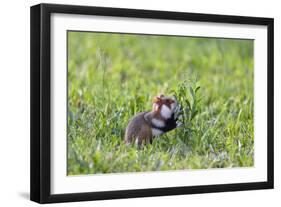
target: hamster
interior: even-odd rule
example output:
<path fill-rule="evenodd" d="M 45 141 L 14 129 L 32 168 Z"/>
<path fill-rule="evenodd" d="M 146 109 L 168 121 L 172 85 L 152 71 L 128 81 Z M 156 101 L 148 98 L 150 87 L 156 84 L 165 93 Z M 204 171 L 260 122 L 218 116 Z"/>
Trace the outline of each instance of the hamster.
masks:
<path fill-rule="evenodd" d="M 127 145 L 132 144 L 130 143 L 135 143 L 139 146 L 143 144 L 147 144 L 152 143 L 153 138 L 176 128 L 177 126 L 177 119 L 174 114 L 177 106 L 177 101 L 173 98 L 167 97 L 162 94 L 153 98 L 152 111 L 142 112 L 133 117 L 129 122 L 125 132 L 125 141 Z"/>

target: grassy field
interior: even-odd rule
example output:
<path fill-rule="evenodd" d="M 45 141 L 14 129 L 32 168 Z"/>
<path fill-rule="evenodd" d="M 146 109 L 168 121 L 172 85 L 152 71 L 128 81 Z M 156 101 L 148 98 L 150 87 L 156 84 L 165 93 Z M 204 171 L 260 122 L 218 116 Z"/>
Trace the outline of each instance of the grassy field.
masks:
<path fill-rule="evenodd" d="M 253 166 L 254 162 L 253 94 L 253 40 L 240 40 L 205 38 L 177 37 L 138 35 L 123 35 L 117 34 L 69 32 L 68 37 L 68 153 L 67 174 L 72 175 L 102 173 L 129 172 L 169 170 L 219 168 Z M 181 104 L 183 111 L 182 121 L 185 123 L 179 128 L 155 139 L 152 144 L 140 149 L 134 146 L 127 147 L 124 143 L 124 131 L 129 120 L 138 112 L 150 110 L 152 106 L 152 98 L 161 92 L 167 95 L 175 95 Z"/>

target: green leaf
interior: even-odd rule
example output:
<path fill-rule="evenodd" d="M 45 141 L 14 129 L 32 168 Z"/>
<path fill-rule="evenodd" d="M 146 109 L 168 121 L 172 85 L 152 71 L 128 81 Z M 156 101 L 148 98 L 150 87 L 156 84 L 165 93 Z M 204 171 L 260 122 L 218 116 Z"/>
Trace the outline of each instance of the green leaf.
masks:
<path fill-rule="evenodd" d="M 190 85 L 189 89 L 192 96 L 193 100 L 195 100 L 195 94 L 193 89 Z"/>

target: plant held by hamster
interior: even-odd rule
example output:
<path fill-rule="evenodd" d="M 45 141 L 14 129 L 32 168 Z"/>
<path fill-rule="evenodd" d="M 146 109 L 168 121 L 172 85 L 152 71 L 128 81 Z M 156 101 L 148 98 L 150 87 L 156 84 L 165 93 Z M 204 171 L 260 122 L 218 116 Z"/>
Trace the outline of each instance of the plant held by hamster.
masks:
<path fill-rule="evenodd" d="M 176 111 L 175 112 L 175 116 L 177 117 L 178 121 L 181 125 L 180 130 L 177 131 L 177 136 L 183 141 L 187 143 L 191 136 L 192 137 L 193 132 L 192 128 L 194 120 L 200 111 L 200 104 L 201 100 L 200 93 L 200 85 L 196 80 L 192 81 L 187 81 L 187 80 L 178 84 L 176 88 L 170 91 L 173 95 L 178 101 L 178 106 Z"/>

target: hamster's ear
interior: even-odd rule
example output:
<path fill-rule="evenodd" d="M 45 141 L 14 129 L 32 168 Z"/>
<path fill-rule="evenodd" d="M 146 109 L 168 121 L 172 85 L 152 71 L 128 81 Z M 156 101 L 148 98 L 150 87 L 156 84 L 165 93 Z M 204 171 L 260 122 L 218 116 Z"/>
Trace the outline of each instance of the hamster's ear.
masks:
<path fill-rule="evenodd" d="M 153 103 L 157 103 L 157 102 L 161 101 L 161 99 L 165 97 L 163 94 L 159 94 L 159 95 L 154 97 L 153 99 Z"/>
<path fill-rule="evenodd" d="M 158 111 L 160 107 L 161 103 L 161 98 L 159 96 L 155 96 L 153 99 L 153 109 L 154 111 Z"/>
<path fill-rule="evenodd" d="M 162 94 L 159 94 L 157 97 L 161 98 L 160 99 L 165 97 L 164 94 L 160 93 Z"/>
<path fill-rule="evenodd" d="M 153 98 L 153 103 L 160 103 L 158 102 L 162 99 L 158 96 L 157 96 Z"/>

